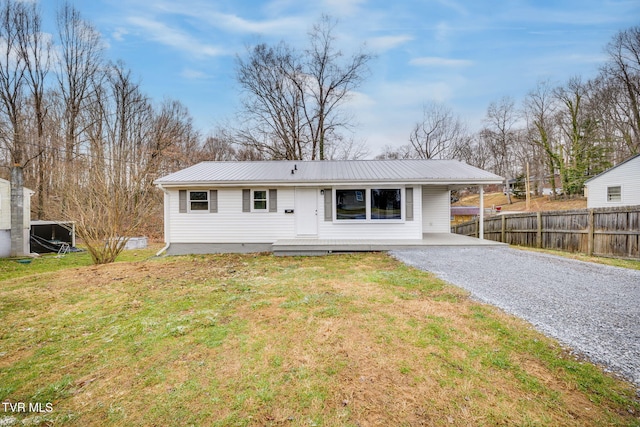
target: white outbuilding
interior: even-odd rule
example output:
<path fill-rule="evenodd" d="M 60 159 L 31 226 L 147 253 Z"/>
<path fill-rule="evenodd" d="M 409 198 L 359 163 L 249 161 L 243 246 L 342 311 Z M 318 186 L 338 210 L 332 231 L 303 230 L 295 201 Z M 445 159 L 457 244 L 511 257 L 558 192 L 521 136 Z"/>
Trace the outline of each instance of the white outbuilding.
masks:
<path fill-rule="evenodd" d="M 11 252 L 11 185 L 10 181 L 4 179 L 0 179 L 0 258 L 10 257 Z M 30 197 L 35 193 L 31 190 L 24 187 L 24 199 L 23 203 L 24 209 L 23 233 L 24 235 L 24 254 L 30 253 Z"/>
<path fill-rule="evenodd" d="M 599 208 L 640 205 L 640 153 L 626 160 L 585 182 L 587 201 L 587 208 Z"/>

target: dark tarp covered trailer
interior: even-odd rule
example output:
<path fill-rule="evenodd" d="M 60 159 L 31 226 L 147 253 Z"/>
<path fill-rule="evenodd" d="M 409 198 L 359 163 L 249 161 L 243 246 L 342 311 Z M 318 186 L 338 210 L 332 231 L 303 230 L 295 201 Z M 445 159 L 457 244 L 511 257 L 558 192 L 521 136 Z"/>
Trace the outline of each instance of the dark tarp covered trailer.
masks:
<path fill-rule="evenodd" d="M 41 253 L 58 252 L 62 244 L 66 244 L 70 247 L 75 247 L 75 225 L 73 222 L 57 221 L 31 221 L 31 251 L 37 253 Z"/>

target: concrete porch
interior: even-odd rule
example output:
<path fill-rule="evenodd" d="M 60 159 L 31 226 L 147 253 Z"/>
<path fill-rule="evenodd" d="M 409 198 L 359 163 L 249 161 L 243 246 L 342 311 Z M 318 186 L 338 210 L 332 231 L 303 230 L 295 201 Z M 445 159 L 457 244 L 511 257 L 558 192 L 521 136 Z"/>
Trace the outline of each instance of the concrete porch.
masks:
<path fill-rule="evenodd" d="M 425 233 L 422 240 L 381 240 L 377 239 L 345 240 L 298 239 L 279 240 L 273 243 L 272 248 L 274 255 L 286 256 L 295 255 L 322 255 L 335 252 L 358 252 L 381 251 L 418 248 L 429 246 L 500 246 L 505 244 L 489 240 L 483 240 L 471 237 L 449 233 Z"/>

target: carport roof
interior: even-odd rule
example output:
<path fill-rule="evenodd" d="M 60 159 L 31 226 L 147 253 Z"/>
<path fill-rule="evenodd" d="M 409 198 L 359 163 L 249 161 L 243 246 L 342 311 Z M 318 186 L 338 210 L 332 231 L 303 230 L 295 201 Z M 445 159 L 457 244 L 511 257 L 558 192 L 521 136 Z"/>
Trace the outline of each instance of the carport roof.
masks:
<path fill-rule="evenodd" d="M 157 185 L 178 187 L 192 185 L 237 185 L 270 184 L 290 185 L 329 184 L 366 182 L 373 183 L 460 184 L 470 185 L 489 184 L 501 184 L 504 179 L 497 175 L 455 160 L 345 160 L 341 161 L 260 161 L 228 162 L 203 162 L 155 180 Z"/>

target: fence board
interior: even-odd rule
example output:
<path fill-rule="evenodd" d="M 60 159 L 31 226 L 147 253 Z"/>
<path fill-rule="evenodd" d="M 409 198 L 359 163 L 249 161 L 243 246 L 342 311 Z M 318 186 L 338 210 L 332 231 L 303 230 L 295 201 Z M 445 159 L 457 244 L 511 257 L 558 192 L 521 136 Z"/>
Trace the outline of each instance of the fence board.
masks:
<path fill-rule="evenodd" d="M 486 217 L 484 223 L 485 239 L 516 245 L 560 250 L 574 252 L 593 253 L 594 255 L 640 259 L 640 206 L 586 209 L 582 210 L 537 212 L 509 214 L 498 216 Z M 452 232 L 469 236 L 477 236 L 478 222 L 474 220 L 452 226 Z"/>

